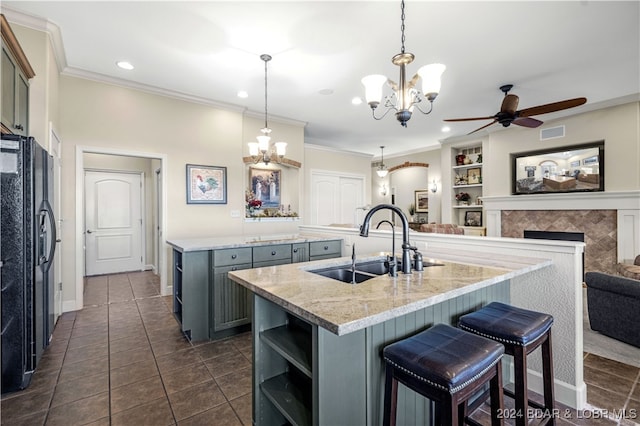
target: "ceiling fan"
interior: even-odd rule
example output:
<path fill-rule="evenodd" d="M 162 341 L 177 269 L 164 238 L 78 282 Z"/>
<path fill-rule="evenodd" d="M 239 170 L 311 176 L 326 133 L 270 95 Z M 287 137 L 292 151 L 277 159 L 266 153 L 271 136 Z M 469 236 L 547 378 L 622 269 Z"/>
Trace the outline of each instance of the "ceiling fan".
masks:
<path fill-rule="evenodd" d="M 506 127 L 513 123 L 520 126 L 531 128 L 535 128 L 544 123 L 530 116 L 549 113 L 575 107 L 586 103 L 587 99 L 583 97 L 565 100 L 524 109 L 517 110 L 519 99 L 517 95 L 507 93 L 512 89 L 513 84 L 507 84 L 500 87 L 500 89 L 505 95 L 499 112 L 492 116 L 468 118 L 448 119 L 443 120 L 448 122 L 482 120 L 493 120 L 492 122 L 468 133 L 471 134 L 490 126 L 495 123 L 499 123 Z"/>

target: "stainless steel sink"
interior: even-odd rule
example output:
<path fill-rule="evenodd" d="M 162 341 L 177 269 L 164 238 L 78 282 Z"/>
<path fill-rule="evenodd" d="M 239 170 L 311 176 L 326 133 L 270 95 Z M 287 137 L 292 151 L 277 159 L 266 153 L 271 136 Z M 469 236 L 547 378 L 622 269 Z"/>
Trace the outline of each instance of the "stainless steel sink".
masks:
<path fill-rule="evenodd" d="M 333 268 L 325 268 L 327 269 L 308 271 L 310 272 L 340 281 L 347 283 L 356 284 L 363 282 L 369 279 L 375 278 L 378 275 L 364 273 L 359 271 L 352 272 L 351 268 L 339 267 L 335 267 Z"/>
<path fill-rule="evenodd" d="M 350 265 L 343 265 L 323 268 L 307 271 L 346 283 L 353 284 L 357 284 L 379 276 L 387 274 L 389 270 L 387 262 L 383 260 L 375 260 L 377 261 L 360 262 L 355 264 L 355 274 Z M 443 264 L 431 262 L 425 262 L 423 267 L 438 266 L 443 266 Z M 398 270 L 401 270 L 401 265 L 398 265 Z"/>

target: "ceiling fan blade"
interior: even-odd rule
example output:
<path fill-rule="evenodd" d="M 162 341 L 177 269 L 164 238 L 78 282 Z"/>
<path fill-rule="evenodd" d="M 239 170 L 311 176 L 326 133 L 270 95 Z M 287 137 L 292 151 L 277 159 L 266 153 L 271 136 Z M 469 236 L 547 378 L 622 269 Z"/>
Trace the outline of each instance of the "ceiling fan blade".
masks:
<path fill-rule="evenodd" d="M 519 100 L 519 96 L 512 94 L 506 94 L 503 100 L 500 111 L 502 113 L 507 113 L 511 115 L 515 114 L 518 106 Z"/>
<path fill-rule="evenodd" d="M 447 119 L 442 120 L 444 121 L 450 122 L 467 121 L 482 120 L 495 119 L 495 116 L 488 116 L 486 117 L 481 117 L 467 118 Z"/>
<path fill-rule="evenodd" d="M 530 128 L 534 128 L 538 127 L 543 124 L 543 122 L 534 118 L 528 117 L 520 117 L 513 120 L 512 123 L 513 124 L 521 126 Z"/>
<path fill-rule="evenodd" d="M 488 124 L 476 129 L 469 133 L 467 134 L 469 135 L 473 133 L 477 132 L 487 127 L 488 127 L 497 122 L 497 120 L 493 119 L 495 120 Z"/>
<path fill-rule="evenodd" d="M 582 97 L 542 105 L 534 107 L 528 108 L 522 110 L 517 113 L 519 117 L 528 117 L 528 116 L 544 114 L 571 108 L 579 106 L 587 102 L 587 98 Z"/>

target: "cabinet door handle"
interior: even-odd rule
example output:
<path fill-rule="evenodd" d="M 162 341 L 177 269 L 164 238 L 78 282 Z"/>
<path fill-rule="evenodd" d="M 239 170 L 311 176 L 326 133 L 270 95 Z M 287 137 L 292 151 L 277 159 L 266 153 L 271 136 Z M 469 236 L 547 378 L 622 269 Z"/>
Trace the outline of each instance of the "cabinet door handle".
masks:
<path fill-rule="evenodd" d="M 233 254 L 231 257 L 232 259 L 236 259 L 237 258 L 237 254 Z"/>
<path fill-rule="evenodd" d="M 324 250 L 328 250 L 330 248 L 328 246 L 324 246 Z"/>
<path fill-rule="evenodd" d="M 292 252 L 297 253 L 298 252 L 298 248 L 296 248 L 292 250 L 294 251 Z"/>
<path fill-rule="evenodd" d="M 18 130 L 24 130 L 24 129 L 23 125 L 19 124 L 15 124 L 17 125 L 14 125 L 14 128 Z"/>
<path fill-rule="evenodd" d="M 237 269 L 236 265 L 235 267 L 234 265 L 231 270 L 234 271 L 238 270 Z"/>
<path fill-rule="evenodd" d="M 278 253 L 276 251 L 272 251 L 271 254 L 273 256 L 274 256 Z"/>

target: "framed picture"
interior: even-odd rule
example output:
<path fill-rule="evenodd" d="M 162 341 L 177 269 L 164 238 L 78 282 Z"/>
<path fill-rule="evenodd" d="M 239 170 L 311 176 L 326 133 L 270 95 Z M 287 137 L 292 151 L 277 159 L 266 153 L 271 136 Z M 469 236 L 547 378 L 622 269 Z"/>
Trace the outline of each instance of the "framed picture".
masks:
<path fill-rule="evenodd" d="M 582 159 L 583 165 L 587 165 L 596 164 L 599 162 L 598 155 L 594 155 L 596 156 L 593 156 Z"/>
<path fill-rule="evenodd" d="M 479 184 L 482 182 L 481 177 L 481 168 L 469 168 L 467 171 L 467 178 L 468 184 Z"/>
<path fill-rule="evenodd" d="M 417 213 L 424 213 L 428 212 L 429 208 L 428 196 L 429 192 L 428 190 L 415 190 L 415 208 Z"/>
<path fill-rule="evenodd" d="M 465 226 L 482 226 L 482 211 L 468 211 L 466 212 L 465 213 Z"/>
<path fill-rule="evenodd" d="M 227 204 L 227 188 L 226 167 L 186 164 L 186 182 L 187 204 Z"/>
<path fill-rule="evenodd" d="M 570 162 L 570 167 L 579 167 L 580 165 L 580 160 L 578 160 Z"/>
<path fill-rule="evenodd" d="M 281 169 L 264 169 L 251 167 L 249 170 L 249 183 L 255 199 L 262 201 L 262 208 L 279 208 L 281 203 Z"/>

